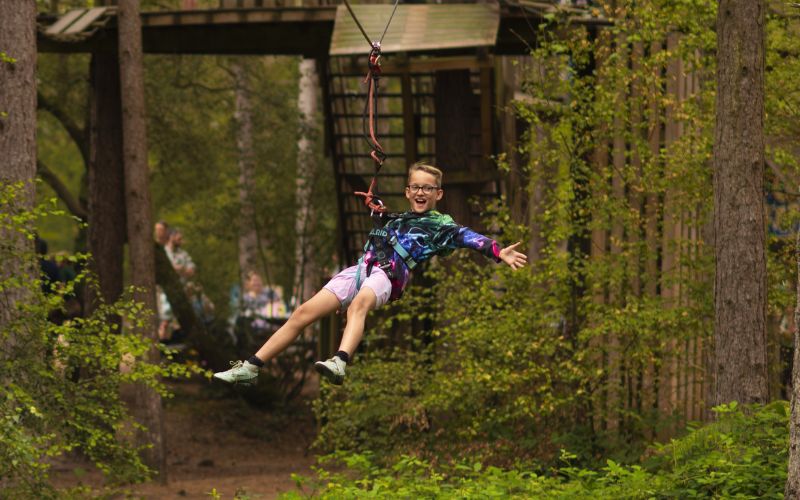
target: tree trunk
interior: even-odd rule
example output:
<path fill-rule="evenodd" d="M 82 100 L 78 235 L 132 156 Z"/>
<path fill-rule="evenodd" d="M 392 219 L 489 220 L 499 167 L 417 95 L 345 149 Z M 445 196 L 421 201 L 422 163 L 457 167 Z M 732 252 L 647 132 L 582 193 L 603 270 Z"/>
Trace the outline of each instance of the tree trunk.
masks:
<path fill-rule="evenodd" d="M 178 274 L 172 266 L 162 246 L 154 244 L 156 281 L 164 291 L 175 316 L 182 329 L 187 333 L 186 342 L 198 351 L 200 358 L 207 362 L 207 369 L 220 370 L 228 368 L 228 361 L 237 356 L 230 337 L 224 331 L 226 326 L 223 321 L 216 322 L 208 327 L 197 317 Z"/>
<path fill-rule="evenodd" d="M 124 199 L 124 173 L 122 155 L 122 136 L 119 62 L 116 53 L 94 53 L 92 57 L 90 69 L 90 117 L 89 136 L 90 148 L 88 169 L 89 189 L 89 219 L 88 236 L 89 248 L 92 258 L 90 265 L 99 282 L 99 295 L 105 303 L 113 303 L 121 296 L 123 285 L 123 256 L 126 237 L 126 219 L 125 204 L 120 201 Z M 86 302 L 87 308 L 94 308 L 94 291 Z"/>
<path fill-rule="evenodd" d="M 239 172 L 238 182 L 240 207 L 239 224 L 239 258 L 240 282 L 244 285 L 248 273 L 257 270 L 258 254 L 258 235 L 255 223 L 255 213 L 253 204 L 255 181 L 255 154 L 253 144 L 252 104 L 247 73 L 241 61 L 236 61 L 233 66 L 233 72 L 235 76 L 235 116 L 237 127 L 237 141 Z"/>
<path fill-rule="evenodd" d="M 784 494 L 786 499 L 800 499 L 800 409 L 798 405 L 800 401 L 800 328 L 796 328 L 800 323 L 800 233 L 797 234 L 795 253 L 798 277 L 797 288 L 797 303 L 795 311 L 794 351 L 793 360 L 790 428 L 790 442 L 787 480 Z"/>
<path fill-rule="evenodd" d="M 314 122 L 318 109 L 317 94 L 319 83 L 314 59 L 305 59 L 299 64 L 300 75 L 298 101 L 298 109 L 301 119 L 301 128 L 298 143 L 298 154 L 296 184 L 296 203 L 297 209 L 295 223 L 296 242 L 295 255 L 294 298 L 298 305 L 309 298 L 314 291 L 309 235 L 313 216 L 311 208 L 311 181 L 314 175 L 315 148 L 313 138 Z"/>
<path fill-rule="evenodd" d="M 120 76 L 121 87 L 124 175 L 131 277 L 131 284 L 137 288 L 135 299 L 144 305 L 145 334 L 156 342 L 158 338 L 155 317 L 156 306 L 155 287 L 154 252 L 147 152 L 141 30 L 138 0 L 120 0 L 118 14 Z M 145 449 L 143 457 L 145 463 L 157 471 L 161 482 L 166 483 L 166 466 L 161 397 L 154 391 L 139 384 L 136 393 L 138 415 L 146 430 L 139 435 L 140 445 L 151 444 L 151 448 Z M 149 354 L 151 362 L 158 362 L 158 352 L 154 345 Z"/>
<path fill-rule="evenodd" d="M 714 189 L 716 270 L 715 287 L 715 404 L 737 401 L 743 403 L 767 402 L 768 398 L 766 335 L 766 270 L 763 192 L 764 146 L 763 122 L 764 118 L 764 67 L 765 55 L 764 4 L 762 0 L 747 1 L 720 0 L 717 21 L 718 56 L 716 118 L 714 153 Z"/>
<path fill-rule="evenodd" d="M 11 210 L 26 210 L 32 208 L 34 201 L 34 180 L 36 173 L 36 83 L 35 77 L 36 63 L 36 3 L 32 0 L 15 2 L 0 2 L 0 90 L 0 169 L 0 187 L 7 184 L 21 182 L 24 186 L 14 199 Z M 31 273 L 33 269 L 25 269 L 20 253 L 32 250 L 32 242 L 19 233 L 0 230 L 0 240 L 9 253 L 2 255 L 3 264 L 0 269 L 0 280 L 10 275 Z M 26 292 L 25 288 L 4 288 L 0 293 L 0 328 L 14 317 L 15 304 L 24 302 Z"/>

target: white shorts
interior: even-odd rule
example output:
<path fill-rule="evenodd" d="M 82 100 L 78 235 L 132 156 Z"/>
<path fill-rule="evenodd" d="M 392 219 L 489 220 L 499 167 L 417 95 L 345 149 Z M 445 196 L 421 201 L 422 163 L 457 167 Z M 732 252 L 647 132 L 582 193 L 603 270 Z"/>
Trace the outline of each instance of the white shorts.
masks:
<path fill-rule="evenodd" d="M 358 292 L 356 288 L 356 278 L 357 264 L 343 270 L 333 277 L 323 288 L 333 292 L 340 302 L 343 309 L 347 308 Z M 362 287 L 368 287 L 375 293 L 377 300 L 376 307 L 379 307 L 387 303 L 391 295 L 392 287 L 390 280 L 384 271 L 377 266 L 373 267 L 369 278 L 366 274 L 366 264 L 361 263 L 361 275 Z"/>

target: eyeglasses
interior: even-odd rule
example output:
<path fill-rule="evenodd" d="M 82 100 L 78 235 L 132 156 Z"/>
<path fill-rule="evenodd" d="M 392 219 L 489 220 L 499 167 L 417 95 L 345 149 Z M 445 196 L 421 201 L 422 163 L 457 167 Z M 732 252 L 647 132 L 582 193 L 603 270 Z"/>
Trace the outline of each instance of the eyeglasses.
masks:
<path fill-rule="evenodd" d="M 427 195 L 434 193 L 435 191 L 439 189 L 439 186 L 423 185 L 419 185 L 413 184 L 415 185 L 409 185 L 405 187 L 412 193 L 416 193 L 420 191 Z"/>

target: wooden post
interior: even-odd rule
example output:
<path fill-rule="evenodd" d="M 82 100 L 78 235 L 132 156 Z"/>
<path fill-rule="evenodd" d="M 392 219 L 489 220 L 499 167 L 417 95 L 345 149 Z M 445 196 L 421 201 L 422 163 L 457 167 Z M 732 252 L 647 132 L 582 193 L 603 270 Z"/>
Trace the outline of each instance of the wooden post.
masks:
<path fill-rule="evenodd" d="M 481 146 L 481 161 L 473 167 L 480 170 L 493 168 L 491 157 L 494 152 L 493 147 L 493 129 L 494 131 L 492 108 L 493 101 L 492 68 L 482 65 L 479 72 L 480 90 L 480 124 L 481 136 L 480 140 Z"/>
<path fill-rule="evenodd" d="M 522 221 L 526 217 L 523 208 L 527 199 L 526 183 L 520 168 L 520 163 L 517 151 L 518 136 L 517 127 L 517 116 L 515 110 L 511 107 L 517 85 L 516 69 L 511 56 L 499 56 L 495 58 L 496 68 L 497 95 L 495 100 L 496 104 L 496 118 L 499 122 L 499 150 L 507 154 L 506 159 L 510 168 L 506 184 L 505 192 L 511 211 L 512 220 Z M 533 264 L 538 256 L 527 253 Z"/>
<path fill-rule="evenodd" d="M 474 96 L 471 89 L 469 70 L 457 70 L 437 71 L 435 78 L 435 125 L 436 165 L 444 171 L 444 183 L 448 182 L 448 172 L 469 171 L 470 127 L 472 119 L 471 109 L 474 102 Z M 445 197 L 441 203 L 442 210 L 453 216 L 455 220 L 464 225 L 472 225 L 468 202 L 469 190 L 464 186 L 448 186 Z"/>

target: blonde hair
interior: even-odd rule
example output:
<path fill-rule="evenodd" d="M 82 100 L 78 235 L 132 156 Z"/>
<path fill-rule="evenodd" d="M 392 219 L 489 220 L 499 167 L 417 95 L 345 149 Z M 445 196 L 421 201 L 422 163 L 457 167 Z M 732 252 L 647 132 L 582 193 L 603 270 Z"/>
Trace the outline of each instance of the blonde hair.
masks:
<path fill-rule="evenodd" d="M 417 162 L 410 166 L 408 172 L 408 179 L 410 182 L 410 178 L 413 172 L 420 171 L 433 175 L 435 178 L 438 186 L 441 187 L 442 185 L 443 172 L 438 168 L 434 166 L 427 164 L 423 162 Z"/>

